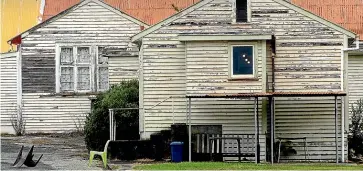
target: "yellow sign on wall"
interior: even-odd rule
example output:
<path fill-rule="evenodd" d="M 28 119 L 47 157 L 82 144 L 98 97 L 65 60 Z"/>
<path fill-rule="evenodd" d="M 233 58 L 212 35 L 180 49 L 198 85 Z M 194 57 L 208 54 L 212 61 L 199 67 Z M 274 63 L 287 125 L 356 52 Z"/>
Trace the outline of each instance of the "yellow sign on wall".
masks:
<path fill-rule="evenodd" d="M 42 16 L 45 0 L 1 0 L 0 8 L 1 18 L 1 31 L 0 35 L 1 39 L 0 45 L 1 49 L 0 53 L 8 52 L 11 48 L 7 41 L 17 35 L 29 29 L 37 24 L 42 20 Z M 14 49 L 15 51 L 15 46 Z"/>

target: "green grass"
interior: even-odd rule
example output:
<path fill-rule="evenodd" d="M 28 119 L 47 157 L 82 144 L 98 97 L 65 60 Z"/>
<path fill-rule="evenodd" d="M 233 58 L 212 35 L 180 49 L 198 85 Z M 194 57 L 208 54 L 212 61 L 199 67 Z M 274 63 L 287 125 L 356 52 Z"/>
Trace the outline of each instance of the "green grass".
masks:
<path fill-rule="evenodd" d="M 326 164 L 328 163 L 322 164 L 273 164 L 275 165 L 267 164 L 241 163 L 236 163 L 214 162 L 191 162 L 193 163 L 186 162 L 181 163 L 165 163 L 151 164 L 137 165 L 132 169 L 139 170 L 363 170 L 363 165 L 350 165 L 344 164 L 346 165 Z"/>

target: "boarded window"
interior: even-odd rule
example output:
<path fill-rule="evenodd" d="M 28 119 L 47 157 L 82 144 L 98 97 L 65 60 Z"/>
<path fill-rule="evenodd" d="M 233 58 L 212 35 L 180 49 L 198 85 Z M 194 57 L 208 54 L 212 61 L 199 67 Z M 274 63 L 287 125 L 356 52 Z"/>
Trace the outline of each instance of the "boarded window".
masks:
<path fill-rule="evenodd" d="M 248 20 L 248 5 L 247 0 L 236 0 L 236 22 L 247 22 Z"/>
<path fill-rule="evenodd" d="M 254 73 L 254 50 L 253 46 L 233 46 L 232 49 L 232 75 L 253 75 Z"/>

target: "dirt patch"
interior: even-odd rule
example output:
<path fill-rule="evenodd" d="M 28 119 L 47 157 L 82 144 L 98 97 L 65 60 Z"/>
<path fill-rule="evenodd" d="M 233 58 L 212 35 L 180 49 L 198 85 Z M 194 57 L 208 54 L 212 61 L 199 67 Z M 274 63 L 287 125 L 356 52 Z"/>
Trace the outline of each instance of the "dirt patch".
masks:
<path fill-rule="evenodd" d="M 46 138 L 39 138 L 31 140 L 31 142 L 30 143 L 35 145 L 50 144 L 51 144 L 51 140 Z"/>

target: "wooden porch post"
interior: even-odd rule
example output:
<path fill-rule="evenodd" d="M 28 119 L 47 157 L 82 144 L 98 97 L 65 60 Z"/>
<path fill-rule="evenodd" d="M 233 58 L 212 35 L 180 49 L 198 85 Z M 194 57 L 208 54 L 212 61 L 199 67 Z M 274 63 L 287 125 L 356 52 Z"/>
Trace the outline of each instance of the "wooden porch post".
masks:
<path fill-rule="evenodd" d="M 188 139 L 189 143 L 189 162 L 191 162 L 192 161 L 191 154 L 192 156 L 191 151 L 192 151 L 191 148 L 191 132 L 192 134 L 191 129 L 191 98 L 188 98 L 188 104 L 189 102 L 188 107 L 188 121 L 187 119 L 188 123 L 188 131 L 189 135 L 188 133 L 189 139 L 188 137 L 189 141 Z"/>
<path fill-rule="evenodd" d="M 258 97 L 255 97 L 254 102 L 255 102 L 254 105 L 254 111 L 255 127 L 255 164 L 260 163 L 259 144 L 259 126 L 258 109 Z"/>
<path fill-rule="evenodd" d="M 338 158 L 339 154 L 338 153 L 338 120 L 337 105 L 337 96 L 335 96 L 335 137 L 336 153 L 336 163 L 339 163 L 339 159 Z"/>
<path fill-rule="evenodd" d="M 270 134 L 270 138 L 271 142 L 270 146 L 272 147 L 270 147 L 271 155 L 271 164 L 275 163 L 274 162 L 274 98 L 272 97 L 268 98 L 270 99 L 270 128 L 271 126 Z"/>

